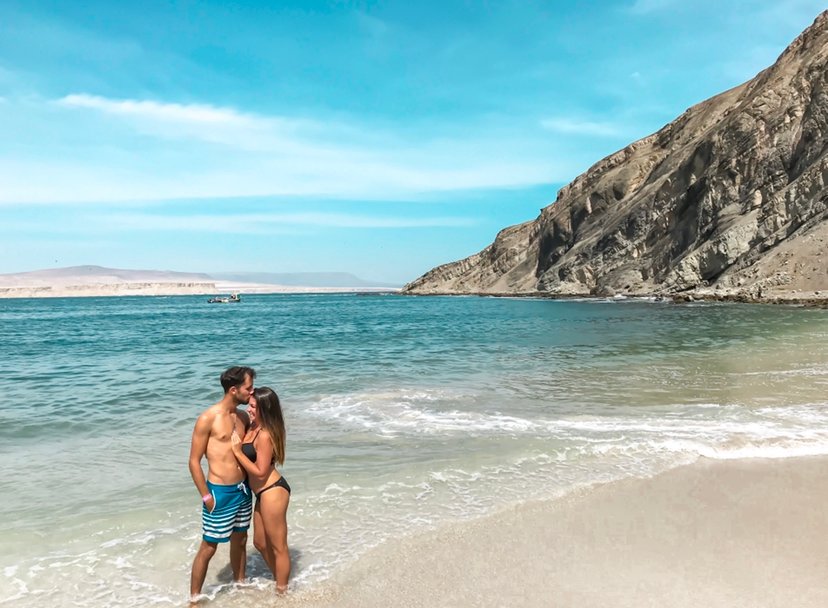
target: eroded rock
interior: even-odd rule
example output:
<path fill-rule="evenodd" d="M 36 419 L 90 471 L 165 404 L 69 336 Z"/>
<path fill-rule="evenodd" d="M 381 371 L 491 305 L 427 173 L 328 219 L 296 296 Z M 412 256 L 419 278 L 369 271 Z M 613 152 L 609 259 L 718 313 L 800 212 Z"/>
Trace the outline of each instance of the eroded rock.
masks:
<path fill-rule="evenodd" d="M 639 294 L 739 293 L 751 298 L 786 298 L 828 290 L 828 88 L 828 14 L 827 10 L 783 52 L 775 64 L 748 82 L 690 108 L 669 125 L 601 160 L 559 191 L 556 202 L 543 209 L 536 220 L 502 230 L 491 246 L 468 258 L 433 269 L 404 288 L 407 293 L 545 293 L 554 295 Z"/>

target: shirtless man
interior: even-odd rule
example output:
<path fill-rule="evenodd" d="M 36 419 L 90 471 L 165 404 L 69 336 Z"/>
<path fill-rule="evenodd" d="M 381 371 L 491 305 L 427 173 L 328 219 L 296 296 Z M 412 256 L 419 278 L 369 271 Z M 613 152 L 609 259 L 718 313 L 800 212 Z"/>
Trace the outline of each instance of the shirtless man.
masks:
<path fill-rule="evenodd" d="M 196 602 L 201 592 L 210 560 L 216 552 L 218 543 L 230 542 L 230 563 L 235 581 L 242 581 L 245 577 L 247 531 L 250 524 L 252 509 L 251 493 L 246 481 L 245 471 L 239 466 L 231 448 L 231 437 L 234 432 L 243 437 L 250 422 L 245 412 L 237 409 L 238 405 L 247 404 L 254 387 L 255 370 L 248 367 L 231 367 L 222 374 L 220 380 L 225 393 L 223 398 L 200 415 L 193 431 L 189 461 L 189 470 L 203 503 L 202 516 L 203 538 L 193 563 L 191 575 L 191 601 Z M 206 454 L 208 465 L 208 474 L 206 479 L 200 462 Z"/>

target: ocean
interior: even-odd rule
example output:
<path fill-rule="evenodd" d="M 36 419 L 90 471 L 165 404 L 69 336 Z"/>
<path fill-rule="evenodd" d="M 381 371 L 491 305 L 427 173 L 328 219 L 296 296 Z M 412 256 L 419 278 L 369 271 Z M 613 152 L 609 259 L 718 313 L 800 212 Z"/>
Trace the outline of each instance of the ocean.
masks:
<path fill-rule="evenodd" d="M 706 303 L 675 304 L 632 299 L 602 301 L 338 294 L 245 296 L 242 304 L 212 305 L 196 296 L 0 300 L 0 458 L 0 606 L 103 607 L 185 606 L 191 562 L 200 539 L 200 499 L 186 468 L 190 437 L 197 414 L 222 396 L 218 376 L 228 365 L 245 364 L 258 370 L 257 386 L 272 386 L 281 396 L 288 429 L 287 460 L 282 470 L 294 490 L 288 515 L 294 591 L 313 590 L 374 546 L 490 514 L 528 501 L 554 499 L 586 487 L 629 477 L 645 477 L 704 458 L 779 458 L 828 453 L 828 311 L 795 307 Z M 205 590 L 217 606 L 254 606 L 272 596 L 267 570 L 250 543 L 248 553 L 250 583 L 241 590 L 230 584 L 224 548 L 213 559 Z"/>

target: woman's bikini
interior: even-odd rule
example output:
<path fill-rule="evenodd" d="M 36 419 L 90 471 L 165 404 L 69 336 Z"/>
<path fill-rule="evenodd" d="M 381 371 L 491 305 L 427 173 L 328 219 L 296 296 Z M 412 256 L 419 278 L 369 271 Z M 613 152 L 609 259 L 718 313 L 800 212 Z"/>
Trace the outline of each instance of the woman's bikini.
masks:
<path fill-rule="evenodd" d="M 257 454 L 254 443 L 261 429 L 262 428 L 258 428 L 250 443 L 242 443 L 241 448 L 244 455 L 252 462 L 256 463 Z M 277 481 L 270 485 L 255 493 L 257 500 L 266 491 L 279 487 L 284 488 L 290 495 L 291 489 L 283 475 Z"/>

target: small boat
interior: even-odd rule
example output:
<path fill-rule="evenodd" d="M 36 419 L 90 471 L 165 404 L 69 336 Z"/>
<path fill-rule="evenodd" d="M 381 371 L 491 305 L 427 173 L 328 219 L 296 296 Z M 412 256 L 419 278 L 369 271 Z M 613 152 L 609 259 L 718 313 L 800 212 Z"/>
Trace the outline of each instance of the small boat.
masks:
<path fill-rule="evenodd" d="M 208 303 L 220 303 L 224 304 L 229 303 L 236 303 L 241 302 L 241 298 L 239 294 L 234 293 L 227 297 L 215 297 L 208 299 Z"/>

